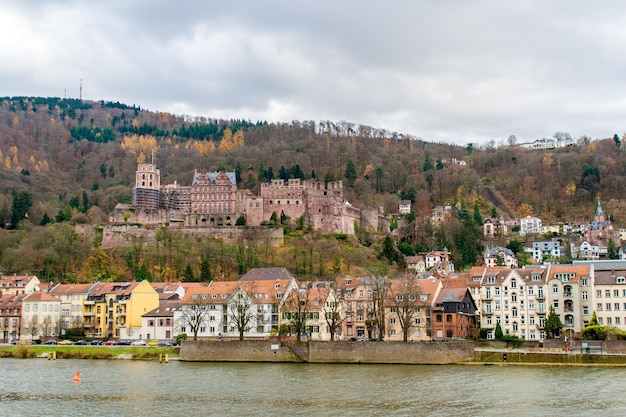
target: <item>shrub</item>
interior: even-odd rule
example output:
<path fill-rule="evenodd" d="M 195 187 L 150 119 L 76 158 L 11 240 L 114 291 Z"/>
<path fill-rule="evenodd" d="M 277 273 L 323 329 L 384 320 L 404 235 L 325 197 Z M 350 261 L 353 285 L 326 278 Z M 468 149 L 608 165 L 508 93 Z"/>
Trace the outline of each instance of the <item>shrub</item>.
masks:
<path fill-rule="evenodd" d="M 182 333 L 178 335 L 177 334 L 176 340 L 177 344 L 181 345 L 181 342 L 187 339 L 187 335 L 186 333 Z"/>
<path fill-rule="evenodd" d="M 508 348 L 509 347 L 518 348 L 522 346 L 524 340 L 516 336 L 506 335 L 501 338 L 502 341 L 506 342 Z"/>

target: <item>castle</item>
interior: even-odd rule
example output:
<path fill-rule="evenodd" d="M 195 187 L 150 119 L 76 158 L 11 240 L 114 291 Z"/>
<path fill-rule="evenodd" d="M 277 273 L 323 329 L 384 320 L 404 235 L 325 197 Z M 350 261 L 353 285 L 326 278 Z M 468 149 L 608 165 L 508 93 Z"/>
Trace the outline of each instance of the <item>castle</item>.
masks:
<path fill-rule="evenodd" d="M 376 209 L 358 209 L 345 200 L 342 181 L 325 182 L 314 179 L 302 180 L 298 178 L 285 180 L 275 179 L 261 185 L 259 197 L 246 189 L 238 189 L 235 172 L 195 172 L 191 186 L 183 186 L 175 183 L 162 186 L 159 169 L 152 163 L 143 163 L 138 165 L 132 197 L 132 206 L 118 203 L 111 220 L 115 223 L 129 222 L 143 224 L 167 224 L 195 228 L 218 228 L 235 226 L 241 217 L 247 226 L 258 226 L 274 218 L 279 219 L 286 216 L 294 220 L 302 217 L 304 225 L 322 233 L 336 233 L 355 234 L 355 227 L 378 231 L 389 231 L 389 219 L 379 214 Z"/>

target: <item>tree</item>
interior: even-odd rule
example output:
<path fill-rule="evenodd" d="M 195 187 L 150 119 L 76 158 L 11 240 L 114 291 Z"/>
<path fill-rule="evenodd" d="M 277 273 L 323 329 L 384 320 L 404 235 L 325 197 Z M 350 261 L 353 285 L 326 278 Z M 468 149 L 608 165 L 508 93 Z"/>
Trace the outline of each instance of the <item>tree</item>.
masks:
<path fill-rule="evenodd" d="M 550 337 L 558 337 L 563 326 L 559 315 L 557 314 L 552 306 L 550 306 L 549 313 L 546 319 L 545 326 L 545 330 Z"/>
<path fill-rule="evenodd" d="M 99 169 L 103 179 L 106 179 L 107 171 L 106 166 L 105 164 L 101 164 Z"/>
<path fill-rule="evenodd" d="M 504 336 L 500 323 L 501 322 L 497 322 L 494 336 L 496 340 L 501 340 Z"/>
<path fill-rule="evenodd" d="M 396 315 L 403 334 L 403 341 L 407 342 L 411 330 L 415 325 L 415 318 L 421 308 L 427 306 L 421 300 L 421 294 L 417 276 L 408 274 L 403 277 L 393 280 L 390 284 L 390 290 L 388 294 L 389 305 L 392 306 L 392 313 Z"/>
<path fill-rule="evenodd" d="M 397 260 L 397 254 L 393 240 L 388 234 L 384 239 L 382 245 L 382 255 L 389 260 L 390 264 L 391 263 Z"/>
<path fill-rule="evenodd" d="M 255 324 L 259 325 L 263 324 L 262 317 L 257 315 L 256 307 L 250 295 L 254 293 L 254 282 L 249 282 L 242 285 L 235 290 L 228 303 L 227 307 L 228 311 L 227 315 L 231 330 L 239 332 L 239 340 L 243 340 L 245 332 L 253 328 Z"/>
<path fill-rule="evenodd" d="M 19 193 L 13 189 L 11 193 L 13 198 L 13 202 L 11 211 L 12 213 L 11 228 L 16 229 L 22 220 L 28 217 L 28 212 L 32 205 L 32 195 L 27 191 L 23 191 Z"/>
<path fill-rule="evenodd" d="M 340 333 L 342 325 L 345 320 L 345 316 L 342 304 L 337 297 L 337 294 L 334 288 L 330 288 L 327 292 L 324 304 L 323 311 L 324 317 L 330 333 L 330 341 L 335 341 L 335 335 Z"/>
<path fill-rule="evenodd" d="M 376 268 L 369 273 L 371 274 L 369 278 L 372 287 L 372 299 L 373 317 L 374 323 L 378 329 L 378 337 L 380 341 L 384 340 L 386 328 L 386 315 L 385 306 L 390 288 L 390 283 L 386 275 L 386 271 Z"/>
<path fill-rule="evenodd" d="M 207 318 L 210 311 L 210 305 L 209 300 L 202 297 L 203 294 L 197 293 L 192 294 L 188 301 L 184 302 L 181 309 L 181 314 L 178 320 L 177 324 L 180 329 L 189 327 L 189 328 L 193 334 L 193 340 L 197 342 L 197 335 L 201 326 Z"/>
<path fill-rule="evenodd" d="M 191 264 L 187 263 L 186 270 L 185 268 L 184 275 L 184 281 L 187 282 L 194 282 L 195 280 L 194 274 L 192 269 Z"/>
<path fill-rule="evenodd" d="M 208 253 L 205 252 L 202 256 L 200 262 L 200 273 L 199 280 L 202 282 L 210 282 L 212 279 L 211 264 L 209 258 Z"/>
<path fill-rule="evenodd" d="M 434 166 L 434 165 L 430 156 L 428 153 L 426 153 L 424 162 L 423 166 L 422 171 L 425 172 L 433 170 Z"/>
<path fill-rule="evenodd" d="M 348 160 L 344 175 L 345 185 L 349 187 L 353 187 L 357 178 L 357 174 L 355 166 L 352 160 Z"/>
<path fill-rule="evenodd" d="M 297 342 L 301 341 L 302 334 L 306 332 L 306 326 L 309 315 L 310 307 L 310 303 L 311 287 L 310 283 L 305 283 L 299 289 L 290 291 L 290 292 L 283 306 L 283 319 L 288 321 L 291 333 L 295 333 Z"/>
<path fill-rule="evenodd" d="M 483 223 L 483 219 L 481 215 L 479 207 L 478 200 L 475 200 L 474 207 L 474 211 L 473 216 L 474 222 L 478 225 L 482 225 Z"/>
<path fill-rule="evenodd" d="M 597 326 L 598 324 L 597 318 L 596 311 L 593 311 L 591 320 L 589 321 L 588 326 Z"/>

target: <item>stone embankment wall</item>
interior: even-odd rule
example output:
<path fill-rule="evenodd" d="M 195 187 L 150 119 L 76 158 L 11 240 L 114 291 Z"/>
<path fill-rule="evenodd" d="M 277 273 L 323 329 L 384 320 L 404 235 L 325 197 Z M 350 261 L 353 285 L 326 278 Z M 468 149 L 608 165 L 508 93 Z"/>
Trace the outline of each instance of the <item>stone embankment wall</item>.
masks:
<path fill-rule="evenodd" d="M 347 363 L 376 364 L 447 364 L 474 361 L 474 345 L 469 342 L 441 342 L 423 343 L 377 342 L 320 342 L 312 341 L 308 342 L 252 341 L 203 341 L 197 342 L 187 341 L 181 345 L 180 359 L 186 361 L 267 362 Z"/>
<path fill-rule="evenodd" d="M 243 240 L 254 242 L 258 246 L 266 245 L 273 246 L 281 246 L 284 241 L 284 232 L 282 228 L 255 227 L 245 228 L 208 228 L 180 227 L 180 228 L 169 229 L 175 233 L 179 233 L 201 239 L 218 239 L 230 244 L 236 244 Z M 157 228 L 150 229 L 134 225 L 113 225 L 104 227 L 102 234 L 102 242 L 101 247 L 105 249 L 117 247 L 130 247 L 139 243 L 153 246 L 156 242 L 156 232 Z"/>

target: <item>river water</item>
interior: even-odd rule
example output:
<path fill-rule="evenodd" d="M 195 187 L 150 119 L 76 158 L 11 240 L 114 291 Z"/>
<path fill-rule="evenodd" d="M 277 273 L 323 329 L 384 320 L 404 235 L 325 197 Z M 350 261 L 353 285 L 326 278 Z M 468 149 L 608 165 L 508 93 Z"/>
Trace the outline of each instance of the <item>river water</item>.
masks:
<path fill-rule="evenodd" d="M 617 416 L 626 415 L 626 370 L 622 368 L 489 366 L 350 365 L 243 363 L 190 363 L 175 361 L 162 364 L 156 361 L 14 359 L 2 358 L 0 362 L 0 416 L 309 416 Z M 72 381 L 77 370 L 81 372 L 81 382 Z"/>

